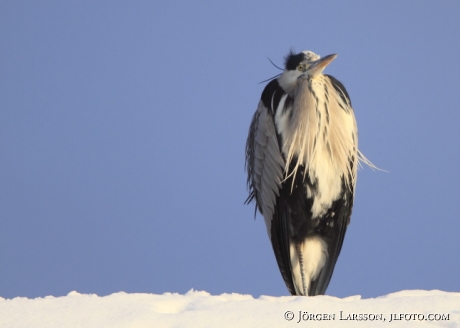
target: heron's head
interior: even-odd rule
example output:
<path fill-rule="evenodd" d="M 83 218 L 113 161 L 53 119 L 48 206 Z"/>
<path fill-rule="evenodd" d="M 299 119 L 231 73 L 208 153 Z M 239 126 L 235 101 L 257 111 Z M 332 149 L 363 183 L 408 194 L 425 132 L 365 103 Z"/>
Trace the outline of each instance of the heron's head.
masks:
<path fill-rule="evenodd" d="M 291 94 L 295 87 L 298 78 L 302 75 L 311 78 L 315 78 L 319 76 L 328 64 L 332 62 L 338 55 L 334 54 L 322 57 L 310 51 L 304 51 L 296 54 L 291 51 L 285 58 L 285 70 L 278 79 L 281 86 L 287 93 Z"/>

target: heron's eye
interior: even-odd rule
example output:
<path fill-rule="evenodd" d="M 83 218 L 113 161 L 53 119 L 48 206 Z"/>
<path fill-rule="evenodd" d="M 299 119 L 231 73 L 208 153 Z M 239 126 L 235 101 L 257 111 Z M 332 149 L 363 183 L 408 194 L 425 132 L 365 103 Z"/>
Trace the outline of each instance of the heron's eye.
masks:
<path fill-rule="evenodd" d="M 305 66 L 301 64 L 296 68 L 300 71 L 303 71 L 304 67 Z"/>

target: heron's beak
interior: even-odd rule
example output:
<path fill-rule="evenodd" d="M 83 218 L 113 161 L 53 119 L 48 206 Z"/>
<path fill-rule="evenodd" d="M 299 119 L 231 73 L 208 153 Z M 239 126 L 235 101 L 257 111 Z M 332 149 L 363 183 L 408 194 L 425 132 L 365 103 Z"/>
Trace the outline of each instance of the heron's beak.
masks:
<path fill-rule="evenodd" d="M 333 61 L 337 56 L 337 54 L 332 54 L 323 57 L 312 63 L 308 70 L 311 77 L 316 77 L 321 74 L 325 67 Z"/>

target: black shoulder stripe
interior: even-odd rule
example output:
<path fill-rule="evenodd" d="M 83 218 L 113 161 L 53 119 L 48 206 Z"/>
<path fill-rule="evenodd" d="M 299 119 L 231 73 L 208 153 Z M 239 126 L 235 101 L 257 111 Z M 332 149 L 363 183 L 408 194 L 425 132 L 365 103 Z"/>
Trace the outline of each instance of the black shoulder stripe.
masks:
<path fill-rule="evenodd" d="M 349 103 L 351 107 L 351 100 L 347 91 L 342 83 L 338 80 L 332 76 L 330 75 L 325 74 L 325 76 L 329 77 L 334 88 L 338 93 L 342 99 L 345 103 Z"/>
<path fill-rule="evenodd" d="M 283 95 L 285 94 L 284 90 L 281 88 L 277 80 L 278 79 L 274 79 L 266 85 L 266 86 L 262 93 L 261 98 L 262 101 L 265 107 L 269 109 L 273 115 L 274 115 L 277 108 Z M 273 108 L 272 105 L 272 98 L 273 100 Z"/>
<path fill-rule="evenodd" d="M 294 102 L 292 98 L 288 95 L 286 98 L 284 105 L 283 112 L 283 114 L 286 113 L 287 110 L 291 109 L 292 105 L 293 107 L 293 102 Z M 292 110 L 291 113 L 292 115 Z"/>

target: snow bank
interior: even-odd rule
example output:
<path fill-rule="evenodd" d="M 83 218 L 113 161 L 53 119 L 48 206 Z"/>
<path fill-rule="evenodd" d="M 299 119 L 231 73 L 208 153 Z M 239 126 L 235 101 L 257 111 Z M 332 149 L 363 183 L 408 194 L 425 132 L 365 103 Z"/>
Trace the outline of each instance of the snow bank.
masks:
<path fill-rule="evenodd" d="M 452 293 L 434 290 L 430 291 L 415 290 L 411 291 L 403 291 L 372 299 L 363 299 L 359 296 L 353 296 L 341 299 L 329 296 L 305 297 L 278 297 L 262 296 L 256 299 L 249 295 L 227 294 L 213 296 L 206 292 L 192 290 L 184 295 L 167 293 L 162 295 L 117 293 L 102 297 L 92 294 L 80 294 L 74 291 L 63 297 L 49 297 L 32 299 L 22 298 L 6 299 L 0 298 L 0 327 L 14 328 L 19 327 L 53 328 L 92 327 L 102 328 L 135 327 L 224 327 L 350 327 L 418 327 L 422 326 L 449 327 L 460 327 L 460 293 Z"/>

